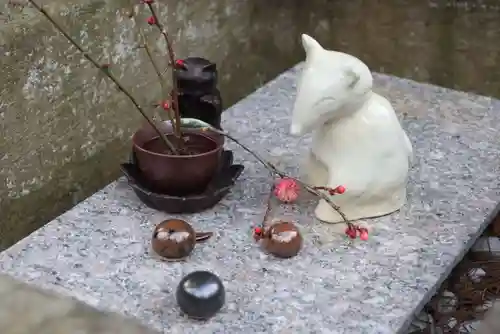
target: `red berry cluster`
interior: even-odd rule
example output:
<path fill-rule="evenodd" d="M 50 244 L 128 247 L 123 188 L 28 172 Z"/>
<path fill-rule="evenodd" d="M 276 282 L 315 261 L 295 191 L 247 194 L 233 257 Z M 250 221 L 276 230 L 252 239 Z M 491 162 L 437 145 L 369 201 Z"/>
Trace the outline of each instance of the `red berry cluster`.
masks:
<path fill-rule="evenodd" d="M 340 185 L 335 188 L 324 187 L 318 186 L 320 187 L 314 187 L 314 189 L 319 190 L 323 190 L 328 192 L 331 196 L 339 194 L 343 194 L 346 190 L 346 189 L 344 186 Z"/>
<path fill-rule="evenodd" d="M 344 186 L 340 185 L 338 186 L 334 189 L 333 190 L 333 194 L 331 189 L 330 191 L 329 191 L 331 195 L 336 194 L 343 194 L 346 190 L 346 188 Z"/>
<path fill-rule="evenodd" d="M 367 228 L 360 227 L 352 224 L 349 224 L 345 231 L 345 234 L 351 239 L 355 239 L 359 234 L 359 238 L 364 241 L 368 240 L 368 236 L 369 236 Z"/>
<path fill-rule="evenodd" d="M 255 241 L 257 241 L 261 240 L 263 238 L 264 232 L 262 227 L 256 227 L 254 228 L 253 237 Z"/>
<path fill-rule="evenodd" d="M 154 16 L 150 16 L 147 20 L 147 23 L 150 25 L 155 25 L 156 23 L 156 18 Z"/>

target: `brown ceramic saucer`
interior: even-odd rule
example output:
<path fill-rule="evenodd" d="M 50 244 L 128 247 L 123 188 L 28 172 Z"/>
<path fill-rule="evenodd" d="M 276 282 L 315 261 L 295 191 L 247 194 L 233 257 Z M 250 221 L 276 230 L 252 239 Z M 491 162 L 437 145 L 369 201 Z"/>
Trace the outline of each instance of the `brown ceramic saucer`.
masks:
<path fill-rule="evenodd" d="M 177 196 L 168 194 L 164 194 L 154 191 L 152 185 L 148 184 L 141 175 L 140 171 L 135 162 L 135 158 L 132 153 L 130 162 L 121 164 L 121 169 L 128 180 L 129 184 L 142 202 L 151 208 L 168 213 L 174 214 L 187 213 L 196 213 L 210 208 L 217 204 L 224 196 L 228 194 L 237 179 L 242 173 L 244 166 L 239 164 L 233 164 L 233 152 L 225 149 L 222 154 L 220 168 L 212 180 L 207 187 L 202 193 L 185 196 Z"/>

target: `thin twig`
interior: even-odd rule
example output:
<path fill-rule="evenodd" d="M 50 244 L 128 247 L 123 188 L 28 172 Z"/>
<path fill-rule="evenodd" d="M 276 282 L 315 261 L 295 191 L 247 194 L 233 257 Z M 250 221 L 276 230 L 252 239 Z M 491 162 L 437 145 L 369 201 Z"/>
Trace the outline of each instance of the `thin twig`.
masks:
<path fill-rule="evenodd" d="M 212 131 L 228 138 L 234 142 L 257 159 L 271 174 L 277 175 L 281 178 L 288 178 L 293 179 L 308 191 L 318 197 L 325 200 L 342 218 L 345 223 L 349 226 L 353 225 L 349 221 L 345 214 L 341 211 L 340 207 L 335 204 L 329 197 L 329 196 L 317 190 L 312 186 L 294 177 L 290 177 L 285 173 L 281 171 L 275 166 L 271 163 L 263 158 L 257 153 L 252 150 L 231 135 L 226 132 L 217 129 L 212 127 L 208 128 L 204 128 L 205 131 Z"/>
<path fill-rule="evenodd" d="M 172 75 L 172 98 L 175 121 L 174 128 L 175 134 L 179 139 L 181 135 L 181 126 L 179 105 L 178 96 L 179 96 L 177 88 L 177 80 L 175 68 L 175 56 L 172 44 L 168 34 L 166 30 L 159 20 L 158 16 L 154 8 L 153 4 L 148 2 L 147 5 L 149 9 L 154 20 L 154 24 L 159 30 L 163 36 L 166 43 L 169 60 L 172 67 L 171 71 Z"/>
<path fill-rule="evenodd" d="M 167 92 L 164 82 L 163 75 L 158 65 L 155 60 L 151 50 L 148 44 L 147 39 L 142 30 L 140 29 L 139 28 L 139 33 L 141 38 L 143 42 L 143 46 L 148 57 L 156 73 L 160 85 L 161 93 L 164 98 L 163 97 L 163 102 L 164 104 L 167 100 L 166 96 L 168 95 Z M 169 109 L 167 112 L 168 116 L 169 119 L 172 124 L 174 124 L 174 116 L 173 118 L 172 113 Z M 160 107 L 162 107 L 161 104 Z"/>
<path fill-rule="evenodd" d="M 178 153 L 176 149 L 163 132 L 158 129 L 151 118 L 147 115 L 143 109 L 132 95 L 119 81 L 110 71 L 109 68 L 101 65 L 81 46 L 47 13 L 43 7 L 39 5 L 33 0 L 28 0 L 28 2 L 50 21 L 50 22 L 72 45 L 80 51 L 89 62 L 107 76 L 117 87 L 120 91 L 126 95 L 135 107 L 159 135 L 162 140 L 174 154 Z"/>
<path fill-rule="evenodd" d="M 263 217 L 261 226 L 264 231 L 266 224 L 266 223 L 269 218 L 269 217 L 271 210 L 271 204 L 273 196 L 274 186 L 273 184 L 270 190 L 268 198 L 266 204 L 266 209 Z"/>
<path fill-rule="evenodd" d="M 153 67 L 158 78 L 162 93 L 163 95 L 166 91 L 165 86 L 163 80 L 163 76 L 158 65 L 155 60 L 152 53 L 150 48 L 147 42 L 147 39 L 142 30 L 139 27 L 139 34 L 141 38 L 143 47 L 144 48 L 149 59 Z"/>

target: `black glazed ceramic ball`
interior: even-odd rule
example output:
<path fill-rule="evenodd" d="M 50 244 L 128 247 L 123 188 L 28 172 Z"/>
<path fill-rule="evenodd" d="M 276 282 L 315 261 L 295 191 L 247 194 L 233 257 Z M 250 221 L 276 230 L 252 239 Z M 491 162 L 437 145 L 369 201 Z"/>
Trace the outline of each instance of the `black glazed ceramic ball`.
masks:
<path fill-rule="evenodd" d="M 182 312 L 189 317 L 198 320 L 205 320 L 215 315 L 222 307 L 225 301 L 225 290 L 221 280 L 213 273 L 206 271 L 195 271 L 185 276 L 180 282 L 176 291 L 176 296 L 177 302 Z"/>

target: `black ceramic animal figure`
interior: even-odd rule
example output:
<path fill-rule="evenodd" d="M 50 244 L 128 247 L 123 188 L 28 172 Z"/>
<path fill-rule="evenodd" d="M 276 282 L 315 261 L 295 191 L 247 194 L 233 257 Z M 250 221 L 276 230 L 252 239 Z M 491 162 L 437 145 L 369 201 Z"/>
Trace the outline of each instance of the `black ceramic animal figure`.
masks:
<path fill-rule="evenodd" d="M 221 122 L 222 104 L 220 92 L 217 88 L 217 69 L 215 64 L 206 59 L 198 57 L 190 57 L 177 60 L 175 67 L 178 91 L 179 111 L 181 117 L 198 119 L 210 124 L 216 128 L 221 129 Z"/>

